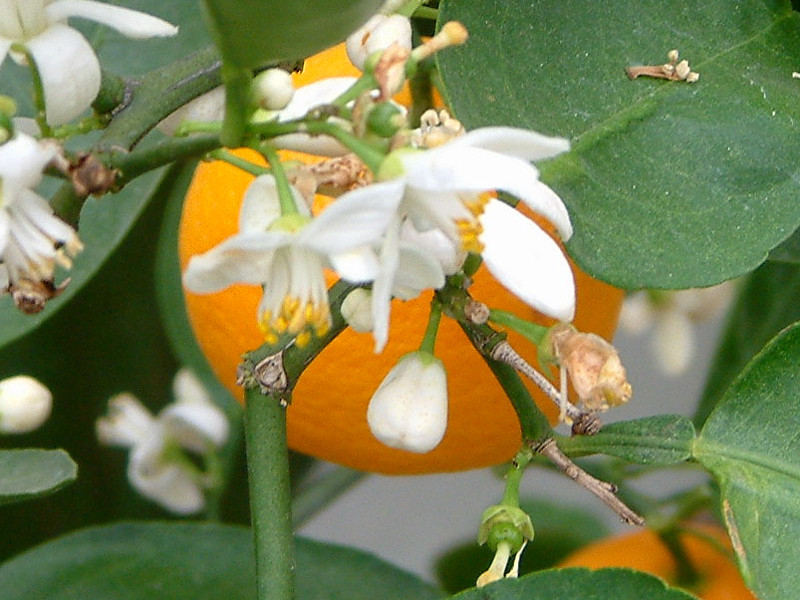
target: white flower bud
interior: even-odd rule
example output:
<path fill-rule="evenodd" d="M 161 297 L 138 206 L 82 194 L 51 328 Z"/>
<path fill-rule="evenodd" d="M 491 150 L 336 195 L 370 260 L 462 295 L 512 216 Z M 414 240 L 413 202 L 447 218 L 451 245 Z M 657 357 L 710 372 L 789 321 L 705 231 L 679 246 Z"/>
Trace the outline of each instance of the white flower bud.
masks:
<path fill-rule="evenodd" d="M 374 328 L 374 321 L 371 304 L 372 300 L 372 292 L 360 287 L 350 292 L 341 305 L 341 314 L 349 326 L 355 331 L 361 333 L 371 332 Z"/>
<path fill-rule="evenodd" d="M 15 376 L 0 381 L 0 433 L 27 433 L 39 427 L 46 421 L 50 414 L 52 405 L 52 395 L 48 388 L 32 377 L 24 376 Z"/>
<path fill-rule="evenodd" d="M 347 38 L 346 49 L 348 57 L 354 66 L 362 70 L 368 57 L 375 52 L 382 51 L 395 44 L 409 51 L 411 50 L 412 43 L 411 39 L 412 33 L 409 19 L 400 15 L 384 15 L 378 14 L 369 19 L 366 23 Z"/>
<path fill-rule="evenodd" d="M 276 111 L 285 108 L 291 100 L 294 94 L 294 87 L 290 73 L 283 69 L 276 68 L 272 68 L 264 71 L 253 79 L 252 90 L 253 101 L 261 108 L 268 111 Z"/>
<path fill-rule="evenodd" d="M 441 361 L 428 352 L 418 351 L 404 355 L 384 379 L 370 401 L 367 413 L 367 419 L 372 433 L 379 441 L 388 446 L 417 453 L 425 453 L 435 448 L 443 438 L 447 424 L 447 393 L 446 372 Z"/>

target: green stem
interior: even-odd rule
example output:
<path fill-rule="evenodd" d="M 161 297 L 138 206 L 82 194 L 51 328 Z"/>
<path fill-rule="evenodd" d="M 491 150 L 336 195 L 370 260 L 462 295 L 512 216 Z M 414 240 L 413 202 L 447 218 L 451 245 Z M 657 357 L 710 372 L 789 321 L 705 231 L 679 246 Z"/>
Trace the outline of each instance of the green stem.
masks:
<path fill-rule="evenodd" d="M 231 147 L 238 147 L 242 145 L 246 133 L 251 112 L 250 97 L 250 86 L 253 77 L 251 71 L 223 62 L 221 73 L 226 92 L 225 114 L 220 138 L 224 146 Z"/>
<path fill-rule="evenodd" d="M 33 87 L 33 102 L 36 109 L 35 120 L 43 137 L 52 137 L 52 131 L 46 120 L 46 103 L 44 93 L 43 83 L 38 66 L 33 56 L 24 45 L 15 43 L 11 45 L 11 50 L 24 55 L 25 60 L 29 67 L 31 75 Z"/>
<path fill-rule="evenodd" d="M 526 449 L 518 453 L 506 474 L 506 483 L 503 497 L 501 504 L 519 508 L 519 491 L 523 473 L 532 456 L 530 450 Z"/>
<path fill-rule="evenodd" d="M 256 177 L 272 173 L 272 169 L 253 163 L 246 159 L 240 157 L 225 149 L 219 149 L 209 153 L 209 157 L 226 162 Z"/>
<path fill-rule="evenodd" d="M 286 412 L 278 398 L 271 395 L 262 395 L 257 388 L 246 390 L 245 436 L 250 489 L 251 519 L 253 531 L 255 551 L 257 590 L 259 600 L 292 600 L 294 593 L 294 543 L 292 527 L 290 486 L 288 455 L 286 436 Z"/>
<path fill-rule="evenodd" d="M 676 565 L 675 583 L 682 587 L 690 589 L 698 584 L 701 579 L 701 574 L 689 558 L 687 554 L 685 546 L 680 537 L 678 529 L 670 529 L 656 532 L 669 551 L 675 561 Z"/>
<path fill-rule="evenodd" d="M 442 313 L 441 303 L 435 298 L 431 302 L 429 317 L 423 339 L 420 345 L 420 350 L 433 354 L 434 353 L 436 337 L 441 319 Z"/>
<path fill-rule="evenodd" d="M 274 148 L 268 142 L 257 144 L 256 149 L 262 153 L 272 168 L 272 173 L 275 179 L 281 211 L 281 215 L 294 215 L 299 213 L 298 208 L 295 203 L 294 196 L 292 192 L 291 186 L 280 158 Z"/>
<path fill-rule="evenodd" d="M 519 333 L 538 346 L 549 332 L 549 328 L 523 319 L 510 312 L 495 309 L 491 309 L 489 319 L 493 322 L 502 325 Z"/>

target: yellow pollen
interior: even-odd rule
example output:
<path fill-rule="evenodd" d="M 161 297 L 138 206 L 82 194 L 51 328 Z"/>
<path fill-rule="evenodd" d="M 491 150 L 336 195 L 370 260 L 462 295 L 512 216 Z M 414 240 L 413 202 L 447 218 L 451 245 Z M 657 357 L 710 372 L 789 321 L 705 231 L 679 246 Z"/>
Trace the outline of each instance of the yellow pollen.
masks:
<path fill-rule="evenodd" d="M 312 335 L 309 331 L 306 330 L 297 335 L 295 342 L 298 348 L 303 348 L 311 341 Z"/>

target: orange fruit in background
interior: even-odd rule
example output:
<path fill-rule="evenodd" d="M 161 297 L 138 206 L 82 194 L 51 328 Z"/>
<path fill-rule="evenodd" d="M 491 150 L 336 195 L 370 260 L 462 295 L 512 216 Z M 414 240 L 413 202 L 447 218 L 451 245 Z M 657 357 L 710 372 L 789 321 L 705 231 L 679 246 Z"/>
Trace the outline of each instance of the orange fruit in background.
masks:
<path fill-rule="evenodd" d="M 557 567 L 588 567 L 594 569 L 608 567 L 628 567 L 658 576 L 674 586 L 678 585 L 676 581 L 676 562 L 667 547 L 653 530 L 645 529 L 634 533 L 604 539 L 587 545 L 564 559 Z M 690 527 L 716 539 L 723 548 L 716 547 L 711 541 L 687 532 L 680 535 L 688 558 L 701 577 L 696 584 L 685 589 L 704 600 L 757 600 L 745 585 L 732 554 L 727 553 L 731 548 L 730 540 L 722 528 L 715 526 L 703 526 L 694 525 Z"/>
<path fill-rule="evenodd" d="M 418 349 L 426 326 L 431 292 L 411 302 L 393 301 L 389 343 L 382 354 L 374 355 L 372 336 L 347 329 L 333 341 L 301 375 L 287 413 L 289 445 L 292 449 L 357 469 L 390 474 L 411 474 L 462 470 L 493 465 L 512 458 L 521 442 L 517 418 L 499 383 L 455 322 L 444 317 L 437 337 L 436 354 L 444 363 L 448 372 L 449 414 L 447 433 L 439 446 L 429 453 L 421 455 L 386 447 L 373 437 L 367 425 L 366 412 L 370 397 L 401 355 Z M 261 294 L 260 287 L 237 285 L 215 294 L 199 295 L 186 292 L 187 309 L 197 340 L 219 379 L 240 399 L 243 391 L 235 386 L 235 373 L 242 354 L 260 346 L 264 340 L 256 324 L 256 313 Z M 203 253 L 237 232 L 237 219 L 243 193 L 253 177 L 221 161 L 200 164 L 186 196 L 179 238 L 179 251 L 182 269 L 191 256 Z M 576 327 L 609 338 L 613 334 L 623 293 L 576 270 L 577 302 Z M 544 322 L 543 318 L 503 288 L 482 268 L 476 275 L 471 294 L 491 307 L 511 311 L 519 316 Z M 340 46 L 309 60 L 299 80 L 304 84 L 315 78 L 342 74 Z M 533 345 L 512 333 L 509 341 L 531 360 L 536 356 Z M 537 396 L 552 416 L 556 409 L 537 391 Z"/>

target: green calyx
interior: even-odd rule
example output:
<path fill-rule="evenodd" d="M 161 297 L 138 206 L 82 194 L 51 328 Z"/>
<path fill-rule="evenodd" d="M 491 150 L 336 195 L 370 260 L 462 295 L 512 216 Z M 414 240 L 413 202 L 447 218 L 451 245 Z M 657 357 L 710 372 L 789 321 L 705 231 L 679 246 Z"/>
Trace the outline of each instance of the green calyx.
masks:
<path fill-rule="evenodd" d="M 282 216 L 276 220 L 270 225 L 269 230 L 274 231 L 282 231 L 292 233 L 299 231 L 311 221 L 311 217 L 306 216 L 298 213 L 290 213 Z"/>
<path fill-rule="evenodd" d="M 525 540 L 532 540 L 534 536 L 534 529 L 529 515 L 519 508 L 508 505 L 494 505 L 487 508 L 483 513 L 478 534 L 478 541 L 480 545 L 487 543 L 491 551 L 496 551 L 498 544 L 504 542 L 509 544 L 512 552 L 518 552 Z"/>
<path fill-rule="evenodd" d="M 373 107 L 367 118 L 367 126 L 369 131 L 381 137 L 388 138 L 392 136 L 401 128 L 405 125 L 405 118 L 402 112 L 398 106 L 391 102 L 381 102 Z"/>

